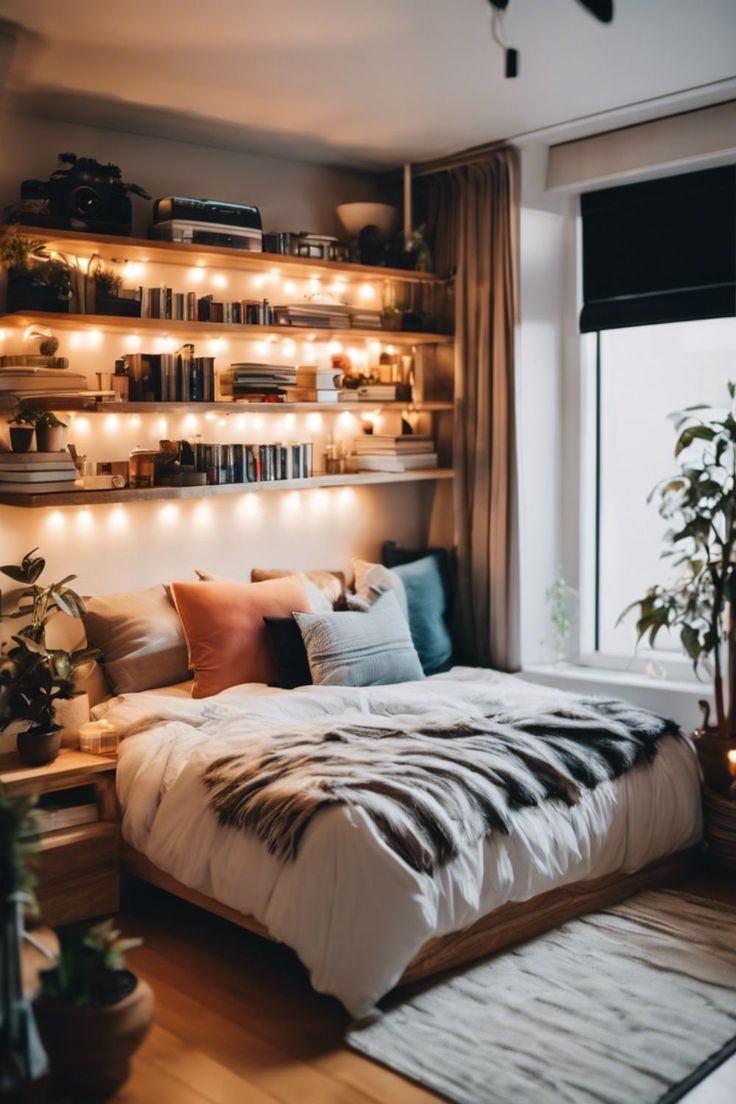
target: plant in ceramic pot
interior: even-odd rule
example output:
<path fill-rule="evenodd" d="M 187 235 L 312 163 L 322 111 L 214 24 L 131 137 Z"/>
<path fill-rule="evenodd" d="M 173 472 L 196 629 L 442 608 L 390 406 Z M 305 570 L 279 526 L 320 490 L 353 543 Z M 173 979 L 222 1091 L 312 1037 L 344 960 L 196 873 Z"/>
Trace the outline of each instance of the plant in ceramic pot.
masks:
<path fill-rule="evenodd" d="M 655 487 L 650 497 L 659 496 L 659 512 L 671 527 L 666 531 L 663 558 L 669 559 L 676 571 L 671 583 L 654 585 L 621 616 L 634 607 L 638 610 L 637 630 L 640 641 L 646 635 L 652 647 L 662 629 L 676 631 L 699 676 L 705 673 L 713 677 L 716 723 L 711 726 L 709 705 L 704 702 L 704 724 L 697 736 L 706 783 L 716 790 L 725 790 L 729 784 L 728 751 L 736 747 L 736 385 L 728 383 L 728 401 L 719 409 L 700 404 L 673 415 L 678 435 L 674 450 L 681 469 Z"/>
<path fill-rule="evenodd" d="M 42 587 L 37 581 L 45 568 L 45 559 L 34 556 L 35 548 L 19 564 L 0 566 L 0 572 L 23 586 L 17 594 L 18 608 L 6 619 L 24 619 L 27 623 L 11 639 L 12 643 L 0 657 L 0 732 L 14 724 L 26 725 L 17 734 L 18 751 L 23 763 L 37 767 L 53 760 L 59 752 L 61 727 L 55 720 L 55 703 L 77 696 L 73 677 L 77 670 L 98 656 L 98 652 L 87 647 L 70 653 L 63 649 L 46 647 L 46 625 L 56 611 L 78 619 L 85 610 L 81 597 L 67 585 L 77 577 L 72 575 Z"/>
<path fill-rule="evenodd" d="M 53 1083 L 58 1092 L 68 1094 L 74 1101 L 105 1100 L 117 1090 L 128 1077 L 131 1058 L 149 1029 L 153 1010 L 153 994 L 147 983 L 125 968 L 124 953 L 141 943 L 136 939 L 122 939 L 110 920 L 84 931 L 68 931 L 61 936 L 61 952 L 57 967 L 43 974 L 41 997 L 35 1008 L 42 1039 L 50 1060 Z"/>
<path fill-rule="evenodd" d="M 36 422 L 36 440 L 38 450 L 42 452 L 59 452 L 64 450 L 65 446 L 67 424 L 61 421 L 53 411 L 46 410 L 41 413 Z"/>
<path fill-rule="evenodd" d="M 24 407 L 23 403 L 18 402 L 9 421 L 9 435 L 12 452 L 27 452 L 31 450 L 34 441 L 36 429 L 36 415 L 34 411 Z"/>
<path fill-rule="evenodd" d="M 24 912 L 35 911 L 34 884 L 32 865 L 38 838 L 32 798 L 10 798 L 0 784 L 0 980 L 0 1100 L 22 1100 L 31 1099 L 33 1083 L 47 1074 L 48 1064 L 38 1033 L 29 997 L 24 993 L 21 964 L 21 943 L 24 932 Z"/>
<path fill-rule="evenodd" d="M 0 240 L 0 263 L 8 272 L 7 311 L 34 310 L 68 312 L 73 292 L 75 265 L 62 254 L 48 251 L 42 241 L 27 238 L 15 230 Z"/>

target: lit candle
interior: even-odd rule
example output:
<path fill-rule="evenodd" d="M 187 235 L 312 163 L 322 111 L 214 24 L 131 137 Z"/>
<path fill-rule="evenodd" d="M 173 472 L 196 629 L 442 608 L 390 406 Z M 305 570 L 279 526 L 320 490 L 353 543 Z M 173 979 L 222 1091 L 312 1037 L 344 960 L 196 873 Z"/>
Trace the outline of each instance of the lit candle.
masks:
<path fill-rule="evenodd" d="M 728 770 L 733 780 L 730 787 L 731 796 L 736 800 L 736 749 L 730 749 L 727 753 Z"/>
<path fill-rule="evenodd" d="M 91 721 L 81 725 L 79 731 L 80 750 L 91 754 L 112 755 L 117 753 L 119 733 L 118 727 L 107 720 L 103 719 L 99 721 Z"/>

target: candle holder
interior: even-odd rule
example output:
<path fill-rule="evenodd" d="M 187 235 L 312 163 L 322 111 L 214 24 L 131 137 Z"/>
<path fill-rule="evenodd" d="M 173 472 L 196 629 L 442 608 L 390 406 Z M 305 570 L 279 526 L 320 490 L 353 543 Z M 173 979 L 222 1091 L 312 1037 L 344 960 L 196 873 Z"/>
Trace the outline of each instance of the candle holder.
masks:
<path fill-rule="evenodd" d="M 79 745 L 81 751 L 98 755 L 116 755 L 118 749 L 119 727 L 104 719 L 99 721 L 91 721 L 79 726 Z"/>

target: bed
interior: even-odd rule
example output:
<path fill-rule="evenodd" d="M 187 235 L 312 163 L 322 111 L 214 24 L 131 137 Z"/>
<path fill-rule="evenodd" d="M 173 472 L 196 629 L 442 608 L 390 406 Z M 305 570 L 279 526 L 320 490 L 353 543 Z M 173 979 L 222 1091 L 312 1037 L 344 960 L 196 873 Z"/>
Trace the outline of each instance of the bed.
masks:
<path fill-rule="evenodd" d="M 354 1017 L 365 1016 L 395 985 L 472 959 L 682 873 L 701 835 L 700 777 L 692 746 L 684 737 L 664 736 L 652 764 L 642 764 L 584 794 L 575 806 L 553 801 L 515 811 L 509 835 L 493 832 L 464 846 L 457 856 L 430 874 L 412 868 L 394 852 L 361 807 L 329 806 L 312 820 L 293 861 L 278 859 L 254 834 L 220 823 L 201 778 L 208 762 L 233 746 L 232 723 L 237 718 L 240 745 L 273 726 L 443 713 L 452 716 L 481 714 L 489 705 L 564 706 L 573 696 L 490 671 L 456 668 L 421 682 L 363 688 L 316 686 L 284 691 L 257 684 L 239 685 L 210 698 L 191 699 L 188 684 L 114 698 L 96 709 L 123 730 L 117 779 L 126 865 L 132 873 L 294 949 L 309 972 L 314 989 L 337 997 Z"/>

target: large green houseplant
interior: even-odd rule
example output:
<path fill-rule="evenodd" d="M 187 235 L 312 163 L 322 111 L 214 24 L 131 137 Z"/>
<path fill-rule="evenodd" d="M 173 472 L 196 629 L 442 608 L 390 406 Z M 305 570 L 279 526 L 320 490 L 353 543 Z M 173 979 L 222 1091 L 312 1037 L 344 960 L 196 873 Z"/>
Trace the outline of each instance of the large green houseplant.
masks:
<path fill-rule="evenodd" d="M 726 751 L 736 743 L 736 384 L 728 383 L 728 399 L 723 409 L 700 404 L 673 415 L 677 434 L 675 454 L 680 470 L 654 487 L 651 497 L 658 497 L 660 515 L 669 523 L 662 555 L 676 568 L 672 583 L 654 585 L 621 616 L 633 608 L 638 609 L 637 630 L 639 641 L 646 636 L 653 647 L 661 630 L 675 630 L 699 677 L 705 673 L 713 677 L 716 723 L 711 727 L 707 705 L 704 720 L 705 737 L 712 740 L 710 763 L 717 784 L 725 781 Z"/>
<path fill-rule="evenodd" d="M 49 620 L 57 611 L 77 619 L 84 611 L 83 599 L 67 585 L 77 577 L 73 575 L 44 586 L 37 583 L 45 567 L 45 559 L 34 556 L 35 548 L 24 556 L 20 564 L 0 566 L 0 572 L 22 586 L 17 594 L 18 608 L 7 619 L 23 619 L 26 623 L 12 639 L 12 644 L 0 658 L 0 732 L 17 722 L 25 725 L 17 737 L 19 755 L 28 765 L 39 766 L 56 758 L 60 744 L 60 728 L 55 717 L 55 703 L 75 697 L 77 691 L 74 684 L 74 673 L 100 653 L 86 647 L 72 652 L 46 646 L 46 629 Z"/>

